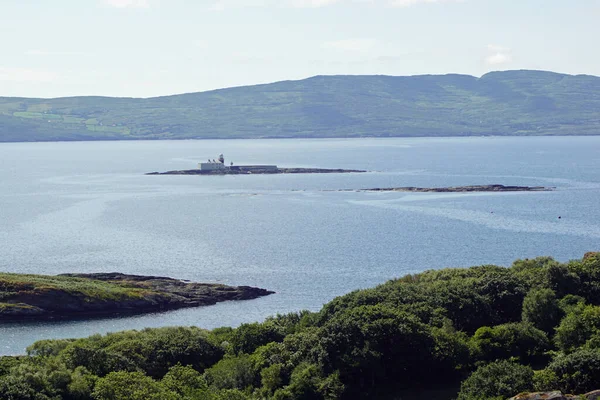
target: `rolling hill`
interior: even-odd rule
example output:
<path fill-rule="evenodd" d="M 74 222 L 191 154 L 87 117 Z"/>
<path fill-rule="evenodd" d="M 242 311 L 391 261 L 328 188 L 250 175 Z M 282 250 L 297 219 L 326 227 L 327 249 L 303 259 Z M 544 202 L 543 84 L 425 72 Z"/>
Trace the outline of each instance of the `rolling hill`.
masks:
<path fill-rule="evenodd" d="M 308 79 L 152 98 L 75 97 L 47 99 L 0 97 L 0 142 L 22 141 L 221 138 L 361 137 L 507 135 L 600 135 L 600 78 L 586 75 L 568 75 L 549 72 L 521 70 L 489 73 L 479 78 L 465 75 L 381 76 L 316 76 Z"/>

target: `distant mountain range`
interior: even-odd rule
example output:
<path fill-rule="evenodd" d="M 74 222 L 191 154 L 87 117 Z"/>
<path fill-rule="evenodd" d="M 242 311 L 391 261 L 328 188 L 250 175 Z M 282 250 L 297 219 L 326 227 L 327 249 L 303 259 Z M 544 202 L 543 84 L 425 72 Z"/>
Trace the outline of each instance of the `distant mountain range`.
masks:
<path fill-rule="evenodd" d="M 366 137 L 504 135 L 600 135 L 600 78 L 586 75 L 575 76 L 548 72 L 522 70 L 490 73 L 478 78 L 466 75 L 380 76 L 319 76 L 297 81 L 289 81 L 154 98 L 73 97 L 48 99 L 0 97 L 0 141 L 103 140 L 143 139 L 238 138 Z"/>

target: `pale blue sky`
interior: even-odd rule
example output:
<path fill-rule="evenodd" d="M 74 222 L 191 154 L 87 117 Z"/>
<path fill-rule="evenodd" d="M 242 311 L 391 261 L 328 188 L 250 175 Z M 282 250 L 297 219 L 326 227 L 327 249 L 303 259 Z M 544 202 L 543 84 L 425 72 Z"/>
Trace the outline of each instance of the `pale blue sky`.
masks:
<path fill-rule="evenodd" d="M 0 0 L 0 96 L 47 97 L 91 95 L 146 97 L 302 78 L 322 74 L 376 74 L 399 75 L 461 73 L 479 76 L 491 70 L 522 69 L 540 69 L 566 73 L 600 75 L 600 0 Z"/>

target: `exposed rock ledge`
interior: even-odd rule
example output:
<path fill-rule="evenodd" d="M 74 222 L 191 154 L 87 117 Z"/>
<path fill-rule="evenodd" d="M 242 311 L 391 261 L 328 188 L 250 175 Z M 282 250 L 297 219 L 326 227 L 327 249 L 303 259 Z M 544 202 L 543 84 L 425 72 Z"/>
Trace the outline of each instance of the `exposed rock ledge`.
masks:
<path fill-rule="evenodd" d="M 265 169 L 245 169 L 241 167 L 207 171 L 198 169 L 169 171 L 165 172 L 152 172 L 144 174 L 146 175 L 233 175 L 256 174 L 312 174 L 335 173 L 363 173 L 368 171 L 362 170 L 332 169 L 310 168 L 287 168 Z"/>
<path fill-rule="evenodd" d="M 438 192 L 442 193 L 465 192 L 510 192 L 533 191 L 552 191 L 553 188 L 538 186 L 518 186 L 493 184 L 491 185 L 475 185 L 467 186 L 445 187 L 434 187 L 430 188 L 418 187 L 401 187 L 381 188 L 359 189 L 342 189 L 337 191 L 373 192 Z"/>
<path fill-rule="evenodd" d="M 0 320 L 20 320 L 26 318 L 42 319 L 47 318 L 80 318 L 118 314 L 133 314 L 189 307 L 203 306 L 231 300 L 247 300 L 269 295 L 275 292 L 259 288 L 244 286 L 235 287 L 217 284 L 192 283 L 165 277 L 130 275 L 118 273 L 70 274 L 54 276 L 9 274 L 4 273 L 0 275 Z"/>
<path fill-rule="evenodd" d="M 583 395 L 575 396 L 577 395 L 564 394 L 559 391 L 550 392 L 522 393 L 508 400 L 568 400 L 572 399 L 585 400 L 600 400 L 600 389 Z"/>

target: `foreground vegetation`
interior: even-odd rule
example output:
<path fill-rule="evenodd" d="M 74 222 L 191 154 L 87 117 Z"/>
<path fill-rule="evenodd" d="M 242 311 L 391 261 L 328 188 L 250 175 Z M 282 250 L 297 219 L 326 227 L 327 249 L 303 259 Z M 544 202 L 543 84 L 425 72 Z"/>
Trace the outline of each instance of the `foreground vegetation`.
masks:
<path fill-rule="evenodd" d="M 146 99 L 91 97 L 75 97 L 52 99 L 0 98 L 0 142 L 23 141 L 149 139 L 300 137 L 347 137 L 509 135 L 597 135 L 600 121 L 600 78 L 591 76 L 575 76 L 538 71 L 507 71 L 487 74 L 480 78 L 463 75 L 397 77 L 387 76 L 319 76 L 302 80 Z"/>
<path fill-rule="evenodd" d="M 547 390 L 581 393 L 600 388 L 600 253 L 589 253 L 582 259 L 561 264 L 547 257 L 517 261 L 509 268 L 488 265 L 463 269 L 447 269 L 406 276 L 372 289 L 357 291 L 333 300 L 317 313 L 304 312 L 275 316 L 262 323 L 245 324 L 237 328 L 221 328 L 211 331 L 182 327 L 123 332 L 74 340 L 49 340 L 38 342 L 27 349 L 27 356 L 0 358 L 0 399 L 157 399 L 352 399 L 367 398 L 390 399 L 408 398 L 449 399 L 468 400 L 508 398 L 524 391 Z"/>

